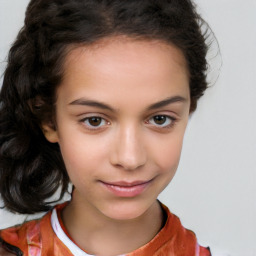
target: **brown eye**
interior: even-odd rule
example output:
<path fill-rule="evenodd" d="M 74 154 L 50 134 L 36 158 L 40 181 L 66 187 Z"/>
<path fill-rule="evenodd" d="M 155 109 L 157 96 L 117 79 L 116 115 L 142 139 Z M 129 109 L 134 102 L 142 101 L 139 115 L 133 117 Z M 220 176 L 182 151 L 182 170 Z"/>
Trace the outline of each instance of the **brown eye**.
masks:
<path fill-rule="evenodd" d="M 101 122 L 102 122 L 102 118 L 98 117 L 92 117 L 87 119 L 89 124 L 92 126 L 100 126 Z"/>
<path fill-rule="evenodd" d="M 104 119 L 104 118 L 96 116 L 90 116 L 92 117 L 88 117 L 81 120 L 82 123 L 89 129 L 96 129 L 101 128 L 101 127 L 106 125 L 110 123 L 108 122 Z"/>
<path fill-rule="evenodd" d="M 152 125 L 159 128 L 167 128 L 171 127 L 175 122 L 177 120 L 173 117 L 165 115 L 154 115 L 156 116 L 152 116 L 148 121 L 148 125 L 149 123 L 152 127 Z"/>
<path fill-rule="evenodd" d="M 153 119 L 155 123 L 155 124 L 159 125 L 163 125 L 166 121 L 167 117 L 163 115 L 157 115 L 159 116 L 154 116 Z"/>

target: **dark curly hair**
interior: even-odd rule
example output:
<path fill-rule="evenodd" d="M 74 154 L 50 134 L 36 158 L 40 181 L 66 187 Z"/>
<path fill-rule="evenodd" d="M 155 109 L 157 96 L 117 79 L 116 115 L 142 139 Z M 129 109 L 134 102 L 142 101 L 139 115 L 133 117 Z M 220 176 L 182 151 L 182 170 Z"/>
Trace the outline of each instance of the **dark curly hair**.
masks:
<path fill-rule="evenodd" d="M 51 206 L 49 198 L 61 187 L 60 199 L 68 189 L 69 180 L 58 145 L 47 141 L 41 129 L 41 123 L 46 122 L 53 124 L 56 87 L 61 83 L 63 72 L 63 63 L 69 49 L 84 45 L 90 45 L 101 39 L 112 36 L 124 35 L 139 40 L 160 40 L 178 47 L 183 53 L 187 63 L 190 79 L 191 113 L 196 109 L 197 101 L 203 94 L 207 87 L 206 76 L 207 65 L 206 56 L 208 48 L 206 41 L 207 35 L 202 28 L 205 23 L 196 11 L 195 5 L 189 0 L 58 0 L 31 0 L 26 11 L 25 23 L 9 52 L 7 67 L 4 74 L 3 84 L 0 95 L 0 192 L 5 207 L 11 211 L 22 213 L 31 213 L 48 210 Z"/>

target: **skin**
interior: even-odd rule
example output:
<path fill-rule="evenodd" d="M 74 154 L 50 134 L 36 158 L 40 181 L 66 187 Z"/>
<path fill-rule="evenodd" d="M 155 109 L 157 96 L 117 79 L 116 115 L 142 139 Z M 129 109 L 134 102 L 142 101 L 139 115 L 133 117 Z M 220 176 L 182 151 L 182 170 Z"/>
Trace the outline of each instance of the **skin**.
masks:
<path fill-rule="evenodd" d="M 64 68 L 65 72 L 62 82 L 57 91 L 56 112 L 56 129 L 52 129 L 50 125 L 45 124 L 43 128 L 46 138 L 53 143 L 59 143 L 62 155 L 70 178 L 75 187 L 71 203 L 63 211 L 63 221 L 69 233 L 79 246 L 90 254 L 105 255 L 116 255 L 130 252 L 142 246 L 151 240 L 159 231 L 163 224 L 163 216 L 161 208 L 157 200 L 159 193 L 167 186 L 174 176 L 179 162 L 183 138 L 188 120 L 190 103 L 189 90 L 189 78 L 184 57 L 180 50 L 173 46 L 157 41 L 141 41 L 125 38 L 110 38 L 93 45 L 76 48 L 69 53 L 66 59 Z M 121 182 L 146 182 L 139 194 L 132 196 L 117 195 L 110 190 L 107 185 Z"/>

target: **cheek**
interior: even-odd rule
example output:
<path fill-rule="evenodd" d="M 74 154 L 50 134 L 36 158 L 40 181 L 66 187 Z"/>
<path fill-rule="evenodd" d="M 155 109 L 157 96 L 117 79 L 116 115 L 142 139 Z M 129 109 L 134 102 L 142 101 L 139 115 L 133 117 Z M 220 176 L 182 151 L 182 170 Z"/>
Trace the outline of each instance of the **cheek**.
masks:
<path fill-rule="evenodd" d="M 71 179 L 71 176 L 85 177 L 87 175 L 95 175 L 97 174 L 96 170 L 98 165 L 104 163 L 104 157 L 106 145 L 103 143 L 99 143 L 99 140 L 94 137 L 86 136 L 83 134 L 77 132 L 76 134 L 68 132 L 64 134 L 62 131 L 59 143 L 63 159 L 68 173 Z M 71 136 L 64 136 L 68 133 L 73 135 Z"/>
<path fill-rule="evenodd" d="M 90 160 L 92 157 L 90 153 L 90 149 L 89 146 L 85 146 L 84 144 L 83 148 L 80 144 L 70 142 L 66 144 L 64 143 L 60 146 L 62 155 L 68 175 L 71 182 L 76 188 L 83 191 L 88 194 L 90 194 L 90 187 L 88 182 L 92 179 L 93 179 L 95 175 L 94 171 L 95 167 L 93 163 L 97 162 L 94 159 Z"/>
<path fill-rule="evenodd" d="M 173 136 L 171 137 L 166 139 L 157 145 L 155 149 L 156 159 L 157 164 L 163 172 L 173 173 L 174 174 L 178 166 L 180 158 L 182 146 L 183 138 L 182 136 Z"/>

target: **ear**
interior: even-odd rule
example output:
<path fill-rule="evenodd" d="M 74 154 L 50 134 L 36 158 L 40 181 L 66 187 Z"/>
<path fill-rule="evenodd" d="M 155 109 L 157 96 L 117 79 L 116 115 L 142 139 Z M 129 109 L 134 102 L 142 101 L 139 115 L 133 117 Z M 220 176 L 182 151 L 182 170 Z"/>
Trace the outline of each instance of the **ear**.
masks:
<path fill-rule="evenodd" d="M 56 128 L 51 125 L 47 124 L 43 124 L 42 126 L 42 130 L 45 137 L 49 142 L 54 143 L 58 142 L 59 140 L 58 136 L 58 132 L 57 132 Z"/>

